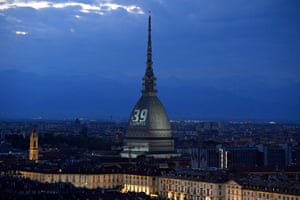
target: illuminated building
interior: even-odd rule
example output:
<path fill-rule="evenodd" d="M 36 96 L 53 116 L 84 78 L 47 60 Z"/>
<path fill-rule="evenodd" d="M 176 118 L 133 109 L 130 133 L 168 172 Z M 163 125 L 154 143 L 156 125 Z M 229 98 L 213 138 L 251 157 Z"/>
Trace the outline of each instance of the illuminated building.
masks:
<path fill-rule="evenodd" d="M 38 153 L 39 155 L 38 144 L 38 134 L 35 128 L 32 131 L 31 135 L 30 136 L 30 141 L 29 156 L 29 160 L 34 161 L 36 163 L 40 162 L 39 161 L 39 157 Z"/>
<path fill-rule="evenodd" d="M 147 55 L 146 70 L 142 80 L 143 80 L 143 84 L 142 95 L 134 107 L 131 113 L 128 124 L 128 128 L 124 142 L 123 152 L 121 152 L 121 157 L 134 158 L 141 156 L 145 156 L 157 158 L 169 158 L 177 156 L 174 152 L 174 140 L 172 137 L 171 128 L 166 110 L 157 96 L 156 83 L 156 78 L 153 71 L 151 32 L 151 17 L 149 14 L 148 29 L 148 36 Z"/>
<path fill-rule="evenodd" d="M 204 178 L 196 174 L 192 175 L 182 174 L 176 174 L 154 175 L 136 174 L 128 172 L 126 173 L 121 173 L 87 174 L 65 173 L 61 172 L 55 173 L 50 173 L 23 171 L 17 171 L 18 176 L 45 183 L 69 182 L 70 183 L 77 187 L 82 187 L 91 189 L 102 188 L 108 189 L 119 188 L 121 192 L 143 192 L 148 195 L 169 199 L 178 200 L 190 199 L 191 200 L 199 200 L 203 199 L 208 200 L 300 200 L 300 190 L 299 186 L 291 186 L 286 183 L 277 185 L 268 183 L 260 184 L 238 183 L 237 181 L 233 180 L 220 179 L 220 177 L 208 177 Z"/>

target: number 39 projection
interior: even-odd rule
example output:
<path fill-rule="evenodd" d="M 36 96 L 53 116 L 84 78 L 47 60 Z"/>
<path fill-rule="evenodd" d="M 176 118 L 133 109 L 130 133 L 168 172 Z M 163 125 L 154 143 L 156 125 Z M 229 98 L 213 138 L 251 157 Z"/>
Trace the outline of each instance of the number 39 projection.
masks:
<path fill-rule="evenodd" d="M 148 111 L 147 109 L 135 109 L 133 115 L 132 113 L 131 121 L 131 125 L 145 125 L 146 123 Z"/>

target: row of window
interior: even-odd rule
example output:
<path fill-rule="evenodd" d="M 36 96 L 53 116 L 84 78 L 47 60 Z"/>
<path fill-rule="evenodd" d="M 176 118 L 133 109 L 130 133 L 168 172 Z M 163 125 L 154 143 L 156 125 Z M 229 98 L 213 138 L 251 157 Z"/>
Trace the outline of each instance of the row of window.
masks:
<path fill-rule="evenodd" d="M 296 200 L 300 200 L 300 198 L 291 195 L 287 195 L 275 193 L 271 193 L 260 191 L 243 190 L 240 185 L 225 184 L 213 184 L 194 181 L 181 180 L 169 178 L 165 178 L 161 177 L 159 183 L 160 183 L 157 187 L 159 193 L 163 193 L 164 191 L 177 192 L 182 193 L 188 195 L 202 196 L 203 195 L 217 195 L 221 197 L 224 186 L 226 189 L 226 195 L 228 195 L 228 198 L 234 198 L 238 196 L 243 199 L 251 200 L 256 199 Z M 95 186 L 95 182 L 107 185 L 112 185 L 126 183 L 130 184 L 134 183 L 141 186 L 149 185 L 149 180 L 155 187 L 155 181 L 152 183 L 154 177 L 145 176 L 129 175 L 125 175 L 124 180 L 122 174 L 118 174 L 96 175 L 77 175 L 73 174 L 68 175 L 64 174 L 42 174 L 38 173 L 24 172 L 23 176 L 44 182 L 51 182 L 62 181 L 71 182 L 74 184 L 82 183 L 91 184 L 91 188 Z"/>

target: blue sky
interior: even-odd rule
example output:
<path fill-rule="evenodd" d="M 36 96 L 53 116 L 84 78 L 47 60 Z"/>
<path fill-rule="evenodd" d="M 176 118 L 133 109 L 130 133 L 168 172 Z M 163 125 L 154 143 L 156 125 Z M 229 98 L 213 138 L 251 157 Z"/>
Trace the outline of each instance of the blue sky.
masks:
<path fill-rule="evenodd" d="M 152 11 L 152 26 L 154 71 L 158 79 L 157 83 L 158 95 L 165 106 L 171 119 L 234 120 L 300 120 L 300 2 L 296 0 L 188 0 L 117 1 L 92 0 L 88 1 L 66 0 L 48 1 L 0 0 L 0 118 L 55 118 L 59 119 L 81 117 L 92 119 L 107 119 L 111 116 L 116 119 L 126 120 L 131 110 L 141 94 L 141 78 L 145 70 L 147 34 L 147 20 L 148 10 Z"/>

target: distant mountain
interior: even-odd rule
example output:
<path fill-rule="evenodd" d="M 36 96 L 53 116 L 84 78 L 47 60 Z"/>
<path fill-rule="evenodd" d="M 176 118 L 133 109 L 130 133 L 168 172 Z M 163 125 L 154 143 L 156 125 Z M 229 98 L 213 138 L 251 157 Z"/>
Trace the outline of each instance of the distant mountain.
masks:
<path fill-rule="evenodd" d="M 137 77 L 117 80 L 94 76 L 51 75 L 43 76 L 31 73 L 16 71 L 2 71 L 0 74 L 0 118 L 29 118 L 41 116 L 48 118 L 64 118 L 80 116 L 91 118 L 100 119 L 108 118 L 110 116 L 126 120 L 129 115 L 132 108 L 141 94 L 141 78 Z M 300 83 L 282 87 L 274 87 L 267 85 L 262 85 L 259 87 L 255 85 L 245 88 L 243 84 L 237 86 L 233 89 L 229 87 L 224 88 L 222 82 L 216 83 L 212 86 L 208 86 L 192 81 L 185 81 L 162 79 L 158 79 L 158 95 L 168 112 L 170 118 L 184 119 L 188 118 L 207 119 L 216 119 L 275 120 L 300 120 L 300 96 L 298 91 L 300 91 Z"/>

